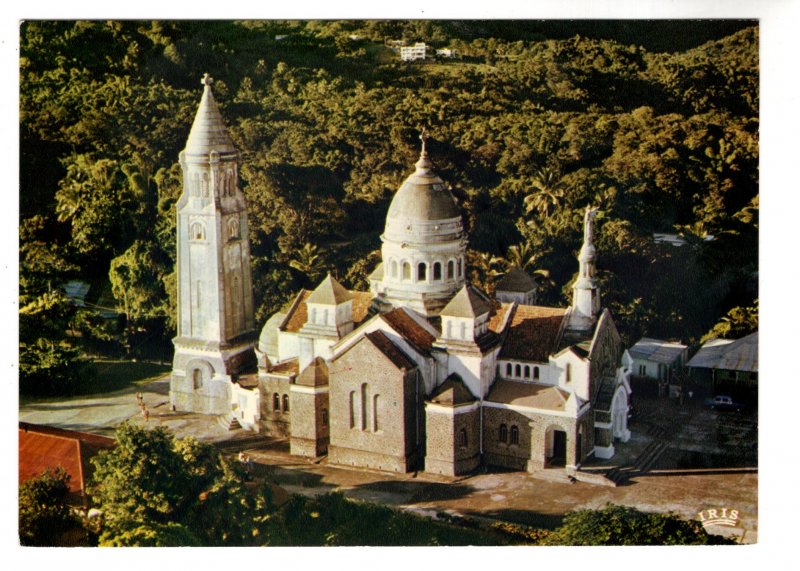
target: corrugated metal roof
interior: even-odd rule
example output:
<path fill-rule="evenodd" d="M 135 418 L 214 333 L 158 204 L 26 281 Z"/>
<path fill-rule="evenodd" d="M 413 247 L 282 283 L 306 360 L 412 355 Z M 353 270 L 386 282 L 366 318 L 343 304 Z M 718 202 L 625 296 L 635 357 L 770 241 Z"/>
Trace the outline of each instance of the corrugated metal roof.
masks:
<path fill-rule="evenodd" d="M 632 358 L 646 360 L 659 363 L 668 364 L 674 363 L 688 348 L 687 346 L 676 342 L 667 341 L 651 338 L 644 337 L 628 350 Z"/>
<path fill-rule="evenodd" d="M 708 342 L 686 363 L 690 367 L 752 372 L 758 372 L 758 331 L 743 338 L 734 341 L 715 339 Z"/>

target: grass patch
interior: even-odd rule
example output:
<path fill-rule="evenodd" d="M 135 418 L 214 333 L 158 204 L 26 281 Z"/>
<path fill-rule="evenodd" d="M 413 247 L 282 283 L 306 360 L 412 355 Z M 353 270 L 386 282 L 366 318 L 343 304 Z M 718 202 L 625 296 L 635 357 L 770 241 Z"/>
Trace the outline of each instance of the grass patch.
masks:
<path fill-rule="evenodd" d="M 113 392 L 135 386 L 146 384 L 161 378 L 171 370 L 170 366 L 149 362 L 114 360 L 95 360 L 93 364 L 96 372 L 94 377 L 81 384 L 75 394 L 84 395 Z"/>

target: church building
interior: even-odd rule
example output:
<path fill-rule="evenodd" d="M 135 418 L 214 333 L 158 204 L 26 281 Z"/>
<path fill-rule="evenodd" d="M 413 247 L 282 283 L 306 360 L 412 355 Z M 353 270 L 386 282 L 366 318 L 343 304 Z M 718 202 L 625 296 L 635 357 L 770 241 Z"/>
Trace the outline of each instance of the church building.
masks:
<path fill-rule="evenodd" d="M 226 426 L 244 428 L 288 441 L 293 455 L 312 458 L 327 456 L 327 463 L 396 472 L 421 471 L 452 476 L 467 474 L 482 465 L 569 476 L 588 458 L 613 457 L 616 442 L 631 437 L 627 425 L 632 361 L 624 349 L 610 312 L 602 307 L 595 271 L 596 250 L 593 244 L 595 210 L 587 208 L 572 304 L 564 309 L 536 306 L 536 283 L 517 267 L 500 280 L 494 298 L 468 283 L 466 267 L 467 237 L 459 207 L 444 181 L 435 172 L 422 136 L 421 154 L 412 174 L 401 184 L 390 205 L 382 237 L 382 261 L 370 276 L 370 292 L 348 291 L 330 274 L 312 291 L 301 291 L 256 334 L 245 199 L 238 187 L 238 157 L 223 122 L 206 75 L 203 96 L 181 160 L 185 188 L 178 204 L 178 250 L 179 326 L 169 398 L 176 409 L 218 415 Z"/>

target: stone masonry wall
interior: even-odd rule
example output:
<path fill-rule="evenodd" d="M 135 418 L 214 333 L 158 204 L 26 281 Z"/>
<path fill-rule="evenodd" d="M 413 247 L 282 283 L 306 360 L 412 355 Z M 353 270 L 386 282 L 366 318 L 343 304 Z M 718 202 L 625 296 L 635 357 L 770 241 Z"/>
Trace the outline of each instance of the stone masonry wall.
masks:
<path fill-rule="evenodd" d="M 416 371 L 403 372 L 396 367 L 375 347 L 367 340 L 362 340 L 330 364 L 330 431 L 329 462 L 333 463 L 394 471 L 406 471 L 417 459 L 416 443 L 417 435 L 415 423 L 416 415 L 414 408 Z M 375 416 L 375 398 L 376 394 L 378 419 L 376 431 Z M 351 416 L 351 393 L 353 410 Z"/>

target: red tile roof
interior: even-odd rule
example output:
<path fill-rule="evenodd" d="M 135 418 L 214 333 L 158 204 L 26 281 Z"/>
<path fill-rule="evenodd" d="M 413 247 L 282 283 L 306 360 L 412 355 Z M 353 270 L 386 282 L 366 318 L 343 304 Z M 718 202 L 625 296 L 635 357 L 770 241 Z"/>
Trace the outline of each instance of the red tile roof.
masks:
<path fill-rule="evenodd" d="M 290 376 L 299 374 L 299 361 L 296 357 L 277 363 L 271 367 L 268 372 L 271 374 L 283 375 Z"/>
<path fill-rule="evenodd" d="M 111 438 L 85 433 L 25 423 L 19 423 L 19 484 L 38 476 L 47 469 L 61 467 L 70 475 L 70 492 L 79 498 L 85 496 L 85 486 L 91 474 L 92 468 L 89 459 L 103 449 L 111 449 L 116 442 Z"/>
<path fill-rule="evenodd" d="M 553 308 L 537 306 L 519 305 L 515 309 L 508 328 L 508 333 L 498 358 L 529 361 L 545 362 L 556 347 L 561 326 L 566 310 L 562 308 Z"/>
<path fill-rule="evenodd" d="M 508 311 L 512 308 L 512 304 L 508 303 L 499 303 L 493 308 L 488 324 L 488 329 L 498 334 L 502 333 L 503 327 L 505 323 L 505 318 Z"/>
<path fill-rule="evenodd" d="M 432 345 L 436 339 L 434 335 L 415 320 L 402 308 L 396 308 L 380 316 L 420 353 L 429 356 Z"/>
<path fill-rule="evenodd" d="M 313 292 L 306 290 L 301 290 L 294 302 L 287 311 L 288 314 L 281 329 L 282 331 L 293 332 L 298 332 L 305 325 L 308 316 L 307 309 L 307 301 Z M 350 291 L 349 293 L 353 296 L 352 305 L 354 327 L 358 327 L 367 317 L 372 300 L 372 294 L 368 292 Z"/>

